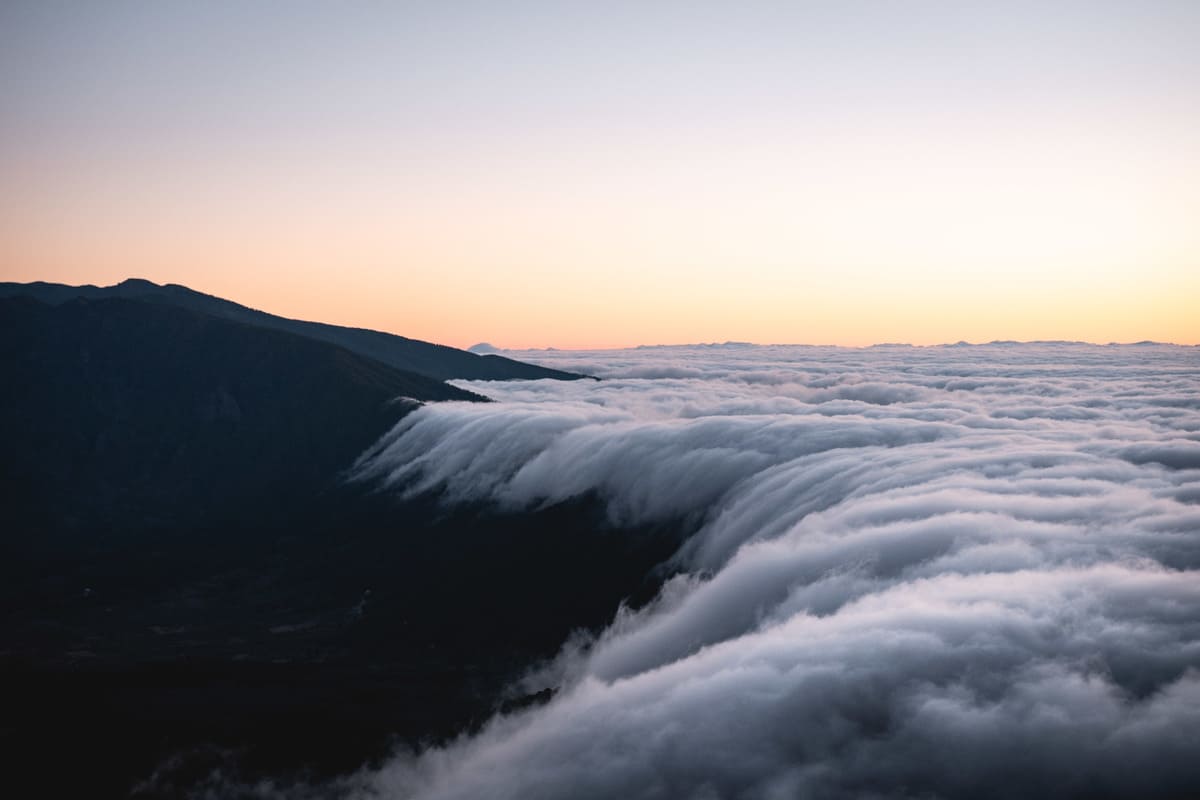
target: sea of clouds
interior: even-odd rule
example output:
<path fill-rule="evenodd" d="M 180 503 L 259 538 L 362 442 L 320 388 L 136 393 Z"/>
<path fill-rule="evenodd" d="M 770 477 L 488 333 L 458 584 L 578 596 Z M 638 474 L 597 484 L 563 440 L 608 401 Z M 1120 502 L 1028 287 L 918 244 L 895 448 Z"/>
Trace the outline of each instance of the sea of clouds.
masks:
<path fill-rule="evenodd" d="M 401 493 L 441 492 L 447 503 L 483 501 L 513 511 L 594 493 L 617 525 L 680 520 L 691 534 L 670 565 L 677 572 L 654 603 L 637 611 L 622 609 L 602 635 L 566 646 L 558 660 L 529 674 L 525 689 L 557 688 L 549 704 L 495 719 L 477 734 L 364 771 L 337 787 L 343 795 L 421 798 L 675 798 L 1182 796 L 1200 793 L 1200 349 L 1158 345 L 996 344 L 980 346 L 841 348 L 706 346 L 592 352 L 542 351 L 509 354 L 603 380 L 461 384 L 498 402 L 429 404 L 406 416 L 359 464 L 359 477 Z"/>

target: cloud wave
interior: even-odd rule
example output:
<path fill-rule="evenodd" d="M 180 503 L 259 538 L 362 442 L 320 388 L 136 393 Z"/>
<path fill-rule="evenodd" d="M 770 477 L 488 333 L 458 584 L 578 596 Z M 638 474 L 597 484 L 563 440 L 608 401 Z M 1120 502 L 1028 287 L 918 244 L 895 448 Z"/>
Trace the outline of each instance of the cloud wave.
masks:
<path fill-rule="evenodd" d="M 517 356 L 600 376 L 603 381 L 464 384 L 500 402 L 428 405 L 407 416 L 359 465 L 359 477 L 406 493 L 443 492 L 447 502 L 482 501 L 513 510 L 595 493 L 619 524 L 682 518 L 694 531 L 673 561 L 680 572 L 648 608 L 620 611 L 607 631 L 528 678 L 559 690 L 545 707 L 495 719 L 477 735 L 360 773 L 337 788 L 344 795 L 428 798 L 655 798 L 1175 796 L 1200 790 L 1200 355 L 1194 347 L 1005 344 L 978 347 L 837 349 L 800 347 L 666 348 L 591 353 L 545 352 Z"/>

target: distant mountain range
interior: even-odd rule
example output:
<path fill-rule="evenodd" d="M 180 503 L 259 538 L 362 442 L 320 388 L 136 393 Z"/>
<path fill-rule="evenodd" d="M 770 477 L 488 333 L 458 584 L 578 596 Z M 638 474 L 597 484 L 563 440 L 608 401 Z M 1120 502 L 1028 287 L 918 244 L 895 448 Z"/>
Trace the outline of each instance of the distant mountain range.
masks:
<path fill-rule="evenodd" d="M 281 331 L 341 346 L 352 352 L 393 367 L 440 380 L 458 379 L 475 380 L 576 379 L 583 376 L 533 365 L 492 354 L 481 355 L 454 348 L 372 330 L 290 319 L 260 311 L 176 284 L 159 285 L 143 279 L 128 279 L 114 286 L 100 287 L 91 285 L 77 286 L 42 282 L 24 283 L 0 282 L 0 298 L 26 296 L 51 305 L 57 305 L 78 299 L 94 300 L 116 298 L 132 299 L 174 306 L 249 325 Z"/>

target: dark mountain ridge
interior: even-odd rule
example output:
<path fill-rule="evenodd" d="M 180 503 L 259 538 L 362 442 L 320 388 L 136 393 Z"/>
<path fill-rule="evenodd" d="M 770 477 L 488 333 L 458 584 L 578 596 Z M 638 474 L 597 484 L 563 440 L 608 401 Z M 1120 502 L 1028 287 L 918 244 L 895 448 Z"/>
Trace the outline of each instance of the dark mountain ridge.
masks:
<path fill-rule="evenodd" d="M 177 284 L 159 285 L 147 280 L 131 278 L 113 286 L 101 287 L 90 285 L 79 286 L 42 282 L 24 283 L 0 282 L 0 297 L 28 296 L 53 306 L 76 299 L 127 298 L 172 305 L 246 324 L 285 332 L 341 346 L 359 355 L 374 359 L 390 366 L 441 380 L 459 379 L 474 380 L 578 379 L 584 376 L 529 364 L 493 354 L 481 355 L 454 348 L 372 330 L 290 319 L 260 311 Z"/>
<path fill-rule="evenodd" d="M 399 370 L 333 345 L 292 334 L 245 325 L 172 305 L 120 298 L 76 299 L 53 306 L 24 297 L 0 299 L 0 360 L 8 385 L 0 395 L 0 468 L 11 509 L 22 508 L 52 528 L 110 525 L 125 529 L 170 519 L 174 525 L 243 514 L 247 502 L 261 508 L 275 493 L 320 489 L 405 413 L 400 396 L 420 401 L 485 399 L 426 376 Z"/>
<path fill-rule="evenodd" d="M 502 702 L 537 703 L 550 695 L 510 696 L 506 688 L 536 660 L 552 657 L 573 630 L 599 631 L 622 603 L 649 601 L 668 573 L 654 569 L 677 549 L 681 534 L 673 525 L 614 530 L 599 499 L 589 496 L 550 507 L 498 514 L 481 507 L 445 507 L 436 494 L 406 498 L 343 477 L 355 458 L 421 402 L 487 400 L 429 376 L 401 370 L 336 344 L 139 295 L 139 286 L 123 284 L 130 298 L 42 284 L 51 304 L 27 295 L 0 299 L 0 677 L 0 750 L 10 755 L 9 785 L 36 787 L 33 796 L 174 798 L 194 795 L 211 769 L 236 770 L 249 777 L 344 775 L 393 748 L 446 739 L 486 719 Z"/>

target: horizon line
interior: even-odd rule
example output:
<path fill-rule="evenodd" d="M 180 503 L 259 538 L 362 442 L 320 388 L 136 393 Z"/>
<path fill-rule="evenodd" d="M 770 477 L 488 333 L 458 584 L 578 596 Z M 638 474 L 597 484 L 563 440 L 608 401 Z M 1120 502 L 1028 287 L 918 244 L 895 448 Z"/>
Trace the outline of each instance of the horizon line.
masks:
<path fill-rule="evenodd" d="M 1200 347 L 1200 341 L 1192 344 L 1145 339 L 1125 342 L 1113 341 L 1103 342 L 1063 339 L 1035 339 L 1027 340 L 994 339 L 984 342 L 974 342 L 965 340 L 920 344 L 901 342 L 881 342 L 859 345 L 826 343 L 822 344 L 799 342 L 757 342 L 734 340 L 719 342 L 645 343 L 621 346 L 575 347 L 560 347 L 552 345 L 537 347 L 501 347 L 482 341 L 470 346 L 458 347 L 431 340 L 418 340 L 471 352 L 477 347 L 486 346 L 497 352 L 588 352 L 667 348 L 801 347 L 849 349 L 862 350 L 878 348 L 930 348 L 1035 345 L 1079 345 L 1097 347 L 1143 346 L 1164 346 L 1190 348 Z M 44 280 L 0 282 L 21 285 L 45 284 L 84 289 L 112 289 L 127 283 L 146 283 L 158 288 L 180 288 L 239 305 L 251 310 L 293 320 L 380 332 L 405 338 L 414 338 L 403 333 L 355 324 L 332 323 L 319 319 L 306 319 L 269 311 L 180 283 L 170 282 L 159 283 L 148 278 L 130 276 L 110 285 L 94 283 L 72 284 Z M 476 355 L 487 355 L 483 352 Z"/>

